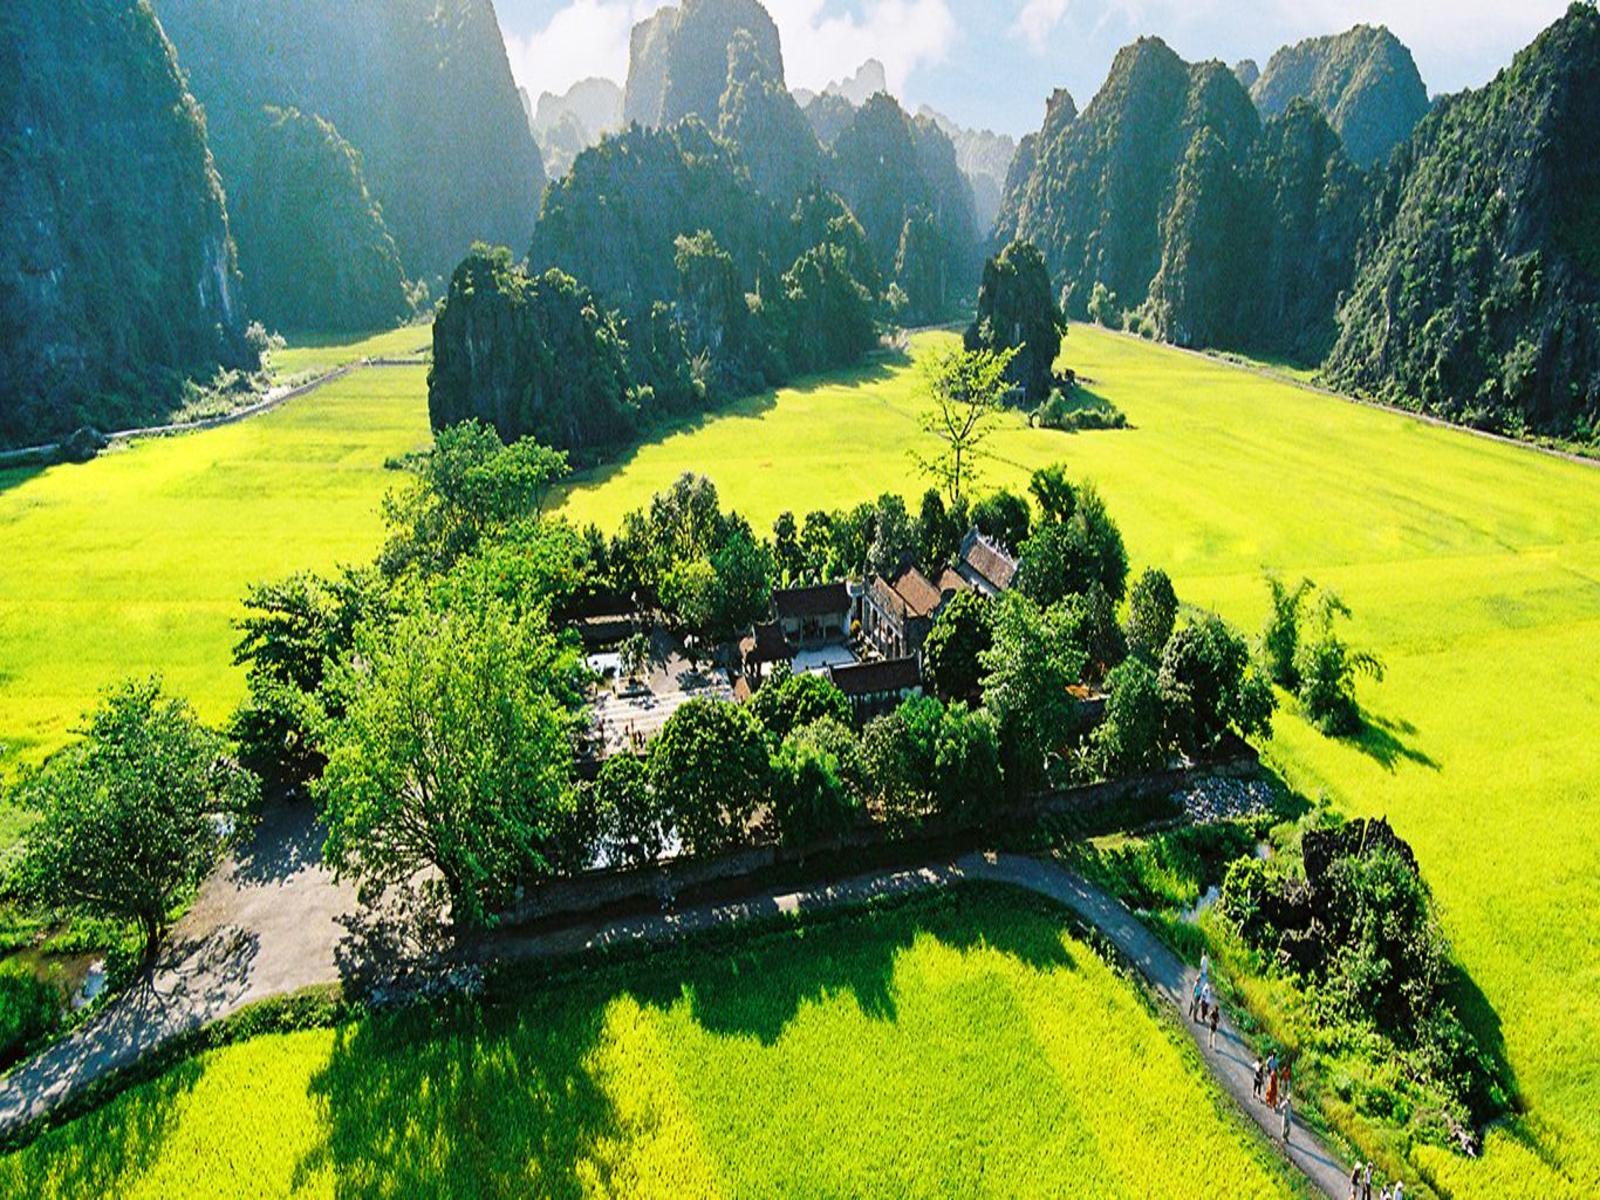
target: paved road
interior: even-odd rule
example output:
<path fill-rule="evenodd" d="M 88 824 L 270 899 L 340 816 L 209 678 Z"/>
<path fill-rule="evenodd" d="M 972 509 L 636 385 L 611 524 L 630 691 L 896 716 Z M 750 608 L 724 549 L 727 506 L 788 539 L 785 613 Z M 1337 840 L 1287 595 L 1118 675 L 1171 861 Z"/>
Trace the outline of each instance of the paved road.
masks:
<path fill-rule="evenodd" d="M 212 877 L 179 928 L 153 980 L 114 1001 L 101 1015 L 0 1082 L 0 1135 L 41 1116 L 97 1076 L 129 1063 L 174 1036 L 225 1016 L 253 1001 L 340 979 L 362 927 L 353 887 L 336 884 L 319 860 L 317 829 L 306 807 L 276 810 L 264 823 L 249 852 Z M 480 959 L 563 957 L 602 947 L 655 943 L 752 919 L 820 910 L 977 879 L 1019 885 L 1065 905 L 1111 940 L 1174 1013 L 1215 1079 L 1276 1146 L 1280 1145 L 1278 1116 L 1252 1099 L 1251 1052 L 1230 1021 L 1221 1022 L 1217 1051 L 1208 1050 L 1201 1027 L 1182 1018 L 1196 975 L 1116 900 L 1054 862 L 1020 855 L 974 855 L 914 869 L 875 872 L 807 890 L 769 890 L 746 899 L 488 940 L 475 951 Z M 1296 1128 L 1284 1153 L 1319 1191 L 1336 1198 L 1348 1194 L 1348 1172 L 1318 1140 Z"/>
<path fill-rule="evenodd" d="M 309 806 L 270 808 L 248 851 L 227 863 L 204 884 L 193 906 L 177 926 L 152 976 L 111 1001 L 101 1014 L 0 1080 L 0 1136 L 49 1111 L 98 1076 L 129 1064 L 175 1036 L 223 1018 L 247 1004 L 339 978 L 336 949 L 346 936 L 347 917 L 358 909 L 354 887 L 336 884 L 320 860 L 320 837 Z"/>

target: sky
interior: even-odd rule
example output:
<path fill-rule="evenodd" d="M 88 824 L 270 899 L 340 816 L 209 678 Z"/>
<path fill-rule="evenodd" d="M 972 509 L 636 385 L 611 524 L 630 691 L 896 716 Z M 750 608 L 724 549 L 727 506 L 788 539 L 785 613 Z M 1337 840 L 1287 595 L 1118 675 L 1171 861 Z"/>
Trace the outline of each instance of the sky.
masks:
<path fill-rule="evenodd" d="M 885 63 L 891 90 L 912 110 L 926 103 L 962 124 L 1021 135 L 1041 124 L 1046 99 L 1056 87 L 1066 87 L 1083 108 L 1102 82 L 1117 48 L 1144 34 L 1157 34 L 1188 60 L 1253 58 L 1263 65 L 1277 47 L 1306 37 L 1341 31 L 1357 23 L 1386 24 L 1411 48 L 1430 93 L 1452 92 L 1487 82 L 1523 46 L 1566 10 L 1564 0 L 764 0 L 781 30 L 788 84 L 814 90 L 851 73 L 869 56 Z M 495 0 L 515 76 L 536 97 L 544 90 L 560 92 L 589 75 L 625 79 L 631 26 L 663 5 L 662 0 Z"/>

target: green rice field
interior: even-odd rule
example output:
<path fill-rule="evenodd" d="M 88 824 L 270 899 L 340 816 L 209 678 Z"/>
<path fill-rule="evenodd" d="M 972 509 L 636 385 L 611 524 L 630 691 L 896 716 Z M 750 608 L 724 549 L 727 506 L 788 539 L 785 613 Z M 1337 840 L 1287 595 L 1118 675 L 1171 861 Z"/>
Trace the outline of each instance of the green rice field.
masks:
<path fill-rule="evenodd" d="M 1412 1160 L 1449 1196 L 1594 1196 L 1600 1187 L 1600 775 L 1600 470 L 1322 395 L 1276 377 L 1075 325 L 1063 359 L 1130 417 L 1131 429 L 1068 435 L 1009 423 L 996 438 L 986 484 L 1019 486 L 1034 467 L 1058 460 L 1105 492 L 1137 565 L 1166 566 L 1186 601 L 1213 607 L 1253 632 L 1265 613 L 1264 567 L 1334 586 L 1357 613 L 1350 636 L 1384 657 L 1387 680 L 1362 686 L 1372 730 L 1358 742 L 1328 742 L 1289 711 L 1280 714 L 1267 758 L 1292 785 L 1351 814 L 1386 814 L 1417 850 L 1461 962 L 1482 998 L 1468 1005 L 1480 1036 L 1505 1049 L 1526 1114 L 1491 1134 L 1479 1162 L 1419 1147 Z M 421 368 L 364 372 L 255 422 L 113 454 L 90 465 L 0 477 L 0 741 L 30 755 L 53 747 L 103 680 L 157 666 L 209 716 L 220 717 L 238 695 L 227 621 L 249 579 L 366 555 L 375 546 L 383 459 L 426 437 Z M 918 444 L 919 380 L 912 365 L 891 361 L 734 405 L 646 445 L 570 489 L 566 514 L 608 527 L 685 469 L 709 473 L 728 502 L 765 528 L 780 511 L 842 506 L 890 489 L 920 494 L 908 451 Z M 859 1118 L 823 1108 L 837 1137 L 851 1136 Z"/>
<path fill-rule="evenodd" d="M 524 989 L 516 1002 L 371 1018 L 335 1029 L 268 1036 L 201 1056 L 0 1161 L 0 1193 L 44 1198 L 113 1195 L 126 1200 L 191 1194 L 200 1180 L 206 1196 L 589 1197 L 641 1198 L 879 1196 L 1279 1197 L 1299 1194 L 1263 1140 L 1199 1072 L 1193 1049 L 1085 944 L 1062 931 L 1063 913 L 1028 894 L 995 888 L 966 888 L 788 930 L 677 951 Z"/>
<path fill-rule="evenodd" d="M 220 721 L 242 695 L 242 680 L 229 659 L 240 599 L 248 583 L 302 569 L 368 560 L 381 534 L 379 500 L 396 479 L 384 461 L 426 444 L 425 367 L 362 370 L 261 416 L 205 432 L 136 442 L 86 464 L 0 472 L 0 739 L 5 760 L 36 759 L 60 746 L 98 689 L 125 674 L 159 672 L 209 720 Z"/>
<path fill-rule="evenodd" d="M 1373 728 L 1360 742 L 1329 742 L 1292 714 L 1280 715 L 1267 757 L 1292 785 L 1351 814 L 1386 814 L 1417 850 L 1460 960 L 1485 999 L 1474 1006 L 1481 1036 L 1504 1046 L 1529 1114 L 1489 1138 L 1486 1156 L 1475 1163 L 1421 1148 L 1413 1157 L 1449 1193 L 1470 1196 L 1600 1194 L 1600 830 L 1600 470 L 1320 394 L 1281 379 L 1088 327 L 1073 326 L 1063 360 L 1130 417 L 1131 430 L 1069 434 L 1027 429 L 1019 417 L 996 438 L 987 484 L 1021 486 L 1032 468 L 1058 459 L 1105 492 L 1137 566 L 1164 565 L 1186 601 L 1214 608 L 1253 632 L 1265 615 L 1264 567 L 1335 587 L 1356 612 L 1350 635 L 1386 660 L 1386 682 L 1362 685 Z M 725 498 L 763 528 L 781 511 L 846 505 L 888 489 L 920 494 L 906 450 L 918 443 L 918 379 L 912 368 L 880 368 L 858 378 L 784 391 L 645 447 L 569 496 L 569 515 L 610 525 L 685 468 L 710 474 Z"/>

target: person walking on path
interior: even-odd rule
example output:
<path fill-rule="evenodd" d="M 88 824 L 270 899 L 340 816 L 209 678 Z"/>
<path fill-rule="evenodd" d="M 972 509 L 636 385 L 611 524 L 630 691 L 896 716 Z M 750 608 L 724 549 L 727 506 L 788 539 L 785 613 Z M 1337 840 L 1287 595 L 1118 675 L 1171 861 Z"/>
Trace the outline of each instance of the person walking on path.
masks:
<path fill-rule="evenodd" d="M 1290 1060 L 1286 1057 L 1281 1069 L 1281 1076 L 1280 1089 L 1286 1099 L 1291 1095 L 1292 1085 L 1292 1066 Z"/>
<path fill-rule="evenodd" d="M 1214 1005 L 1210 1010 L 1209 1023 L 1209 1047 L 1211 1051 L 1215 1051 L 1219 1022 L 1219 1007 Z"/>
<path fill-rule="evenodd" d="M 1210 960 L 1208 952 L 1203 950 L 1200 965 L 1200 978 L 1203 980 L 1209 980 L 1210 974 Z"/>
<path fill-rule="evenodd" d="M 1365 1164 L 1363 1169 L 1362 1180 L 1362 1200 L 1372 1200 L 1372 1175 L 1373 1165 L 1370 1161 Z"/>
<path fill-rule="evenodd" d="M 1359 1194 L 1362 1176 L 1363 1165 L 1358 1159 L 1352 1167 L 1350 1178 L 1350 1190 L 1349 1194 L 1350 1200 L 1360 1200 Z"/>
<path fill-rule="evenodd" d="M 1392 1200 L 1403 1200 L 1404 1191 L 1403 1186 L 1403 1181 L 1397 1180 L 1394 1186 L 1392 1196 Z"/>
<path fill-rule="evenodd" d="M 1286 1095 L 1281 1105 L 1282 1125 L 1282 1139 L 1286 1147 L 1290 1143 L 1293 1121 L 1292 1103 Z"/>
<path fill-rule="evenodd" d="M 1203 977 L 1197 977 L 1194 984 L 1189 1009 L 1189 1016 L 1192 1022 L 1199 1019 L 1198 1013 L 1204 982 Z"/>
<path fill-rule="evenodd" d="M 1264 1079 L 1264 1066 L 1258 1054 L 1252 1063 L 1253 1077 L 1253 1097 L 1259 1102 L 1262 1098 Z"/>
<path fill-rule="evenodd" d="M 1275 1060 L 1275 1056 L 1268 1061 L 1266 1081 L 1266 1102 L 1269 1108 L 1276 1108 L 1278 1103 L 1278 1079 Z"/>

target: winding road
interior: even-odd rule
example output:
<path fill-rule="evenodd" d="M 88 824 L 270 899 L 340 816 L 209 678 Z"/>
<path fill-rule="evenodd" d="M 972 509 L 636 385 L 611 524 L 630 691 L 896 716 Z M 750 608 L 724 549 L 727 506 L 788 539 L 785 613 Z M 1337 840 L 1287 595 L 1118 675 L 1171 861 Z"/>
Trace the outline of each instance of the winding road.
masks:
<path fill-rule="evenodd" d="M 253 1002 L 315 985 L 339 982 L 351 969 L 352 945 L 362 934 L 362 915 L 352 885 L 335 881 L 320 860 L 318 831 L 308 807 L 275 809 L 264 821 L 248 851 L 231 860 L 206 883 L 150 979 L 113 1000 L 101 1014 L 0 1080 L 0 1137 L 43 1116 L 101 1075 L 129 1064 L 172 1038 L 222 1018 Z M 530 933 L 500 935 L 480 947 L 479 958 L 560 958 L 603 947 L 658 943 L 741 922 L 833 908 L 975 880 L 1017 885 L 1061 903 L 1109 940 L 1138 971 L 1196 1048 L 1213 1079 L 1319 1192 L 1338 1199 L 1348 1191 L 1348 1171 L 1319 1139 L 1297 1127 L 1286 1147 L 1281 1141 L 1278 1115 L 1252 1098 L 1252 1051 L 1230 1020 L 1220 1022 L 1217 1050 L 1209 1050 L 1201 1027 L 1183 1018 L 1196 974 L 1116 900 L 1052 860 L 1012 854 L 974 854 L 911 869 L 871 872 L 807 890 L 766 890 L 745 899 Z"/>

